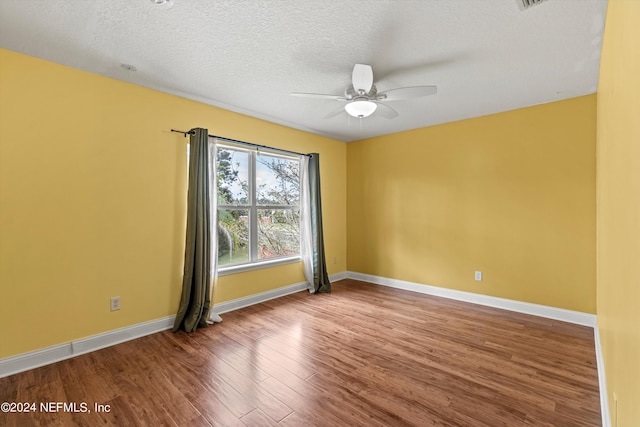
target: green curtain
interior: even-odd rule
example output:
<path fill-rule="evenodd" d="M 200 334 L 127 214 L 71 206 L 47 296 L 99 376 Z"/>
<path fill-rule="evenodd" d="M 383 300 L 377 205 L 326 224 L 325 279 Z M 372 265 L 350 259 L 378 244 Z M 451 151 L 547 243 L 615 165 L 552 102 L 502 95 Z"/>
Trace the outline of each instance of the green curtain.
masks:
<path fill-rule="evenodd" d="M 197 128 L 190 131 L 190 149 L 188 195 L 187 206 L 187 224 L 184 269 L 181 300 L 173 328 L 174 332 L 182 328 L 188 332 L 193 332 L 199 327 L 207 326 L 207 321 L 211 300 L 210 294 L 212 278 L 211 263 L 211 207 L 210 186 L 208 129 Z"/>
<path fill-rule="evenodd" d="M 324 247 L 321 198 L 319 157 L 319 153 L 310 153 L 308 170 L 309 188 L 309 194 L 311 225 L 313 266 L 313 285 L 315 293 L 322 292 L 331 292 L 331 284 L 329 280 L 326 264 L 326 257 Z"/>

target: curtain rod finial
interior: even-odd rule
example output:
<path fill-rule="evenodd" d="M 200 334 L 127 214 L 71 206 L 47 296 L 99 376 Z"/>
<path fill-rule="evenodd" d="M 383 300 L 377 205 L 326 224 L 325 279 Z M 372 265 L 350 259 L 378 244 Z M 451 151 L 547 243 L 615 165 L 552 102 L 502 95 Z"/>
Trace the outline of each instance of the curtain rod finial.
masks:
<path fill-rule="evenodd" d="M 171 132 L 180 133 L 182 133 L 184 137 L 187 137 L 187 135 L 193 135 L 196 133 L 192 130 L 188 131 L 183 131 L 172 129 L 171 128 Z"/>

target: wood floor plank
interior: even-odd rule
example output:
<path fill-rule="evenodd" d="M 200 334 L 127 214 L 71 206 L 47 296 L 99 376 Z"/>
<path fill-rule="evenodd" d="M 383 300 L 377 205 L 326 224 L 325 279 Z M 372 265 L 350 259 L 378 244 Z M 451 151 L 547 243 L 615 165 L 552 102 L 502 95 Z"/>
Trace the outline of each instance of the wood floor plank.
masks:
<path fill-rule="evenodd" d="M 280 425 L 271 418 L 263 412 L 258 408 L 246 415 L 241 418 L 241 420 L 246 426 L 251 427 L 277 427 Z"/>
<path fill-rule="evenodd" d="M 361 396 L 360 392 L 366 388 L 359 387 L 353 388 L 351 381 L 340 380 L 334 376 L 330 377 L 321 372 L 306 380 L 310 383 L 314 385 L 318 390 L 322 390 L 325 394 L 333 395 L 349 405 L 356 411 L 360 413 L 361 418 L 364 418 L 369 426 L 398 426 L 411 425 L 402 421 L 398 415 L 392 410 L 374 405 Z"/>
<path fill-rule="evenodd" d="M 317 425 L 339 425 L 344 422 L 336 413 L 330 410 L 331 408 L 324 399 L 325 396 L 317 395 L 315 400 L 310 400 L 307 396 L 302 395 L 292 388 L 272 377 L 260 383 L 260 386 L 280 400 L 286 402 L 296 413 L 301 415 L 312 424 Z"/>
<path fill-rule="evenodd" d="M 216 361 L 215 365 L 211 367 L 222 380 L 229 384 L 242 395 L 245 399 L 253 404 L 259 411 L 277 422 L 289 415 L 293 410 L 258 386 L 258 382 L 252 379 L 248 376 L 236 370 L 233 366 L 218 358 L 213 351 L 209 356 L 212 360 Z"/>
<path fill-rule="evenodd" d="M 203 395 L 191 400 L 194 406 L 213 427 L 246 427 L 246 425 L 221 402 L 214 396 L 207 395 Z"/>
<path fill-rule="evenodd" d="M 466 426 L 584 426 L 600 426 L 599 391 L 592 328 L 349 280 L 334 283 L 331 294 L 297 293 L 225 314 L 223 322 L 191 334 L 166 331 L 9 377 L 0 379 L 0 401 L 19 402 L 84 402 L 110 405 L 109 413 L 65 413 L 0 414 L 0 426 L 42 426 L 145 425 L 246 427 L 251 426 Z"/>
<path fill-rule="evenodd" d="M 374 387 L 363 390 L 358 394 L 373 406 L 397 414 L 403 424 L 414 426 L 464 426 L 452 420 L 445 420 L 440 416 L 421 404 L 412 400 L 408 400 L 384 389 L 380 389 Z M 484 427 L 484 424 L 475 424 Z"/>

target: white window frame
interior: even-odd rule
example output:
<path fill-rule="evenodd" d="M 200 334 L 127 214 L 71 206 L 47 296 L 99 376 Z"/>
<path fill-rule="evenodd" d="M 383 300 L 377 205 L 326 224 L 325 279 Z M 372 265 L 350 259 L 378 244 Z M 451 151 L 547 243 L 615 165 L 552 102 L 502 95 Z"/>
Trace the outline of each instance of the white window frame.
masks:
<path fill-rule="evenodd" d="M 300 162 L 300 156 L 283 154 L 277 151 L 260 148 L 260 149 L 251 149 L 238 145 L 218 140 L 216 144 L 216 150 L 222 148 L 247 153 L 249 157 L 248 162 L 249 200 L 249 205 L 224 205 L 216 204 L 215 209 L 244 210 L 249 211 L 249 260 L 246 262 L 221 266 L 218 266 L 218 276 L 220 276 L 298 262 L 302 261 L 300 253 L 296 255 L 270 258 L 262 260 L 258 258 L 258 210 L 263 209 L 284 210 L 295 209 L 296 206 L 287 207 L 286 205 L 257 205 L 256 172 L 257 159 L 259 154 L 277 157 L 292 161 Z M 299 234 L 301 232 L 300 225 L 298 225 Z M 300 210 L 300 204 L 296 207 Z M 216 252 L 215 257 L 219 256 Z"/>

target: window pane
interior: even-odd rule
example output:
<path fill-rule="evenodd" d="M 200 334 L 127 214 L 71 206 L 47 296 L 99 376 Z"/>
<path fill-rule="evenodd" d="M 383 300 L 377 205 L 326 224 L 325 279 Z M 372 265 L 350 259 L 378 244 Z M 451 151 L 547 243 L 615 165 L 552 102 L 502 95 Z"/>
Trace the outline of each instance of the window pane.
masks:
<path fill-rule="evenodd" d="M 249 175 L 249 153 L 220 147 L 217 152 L 216 167 L 218 190 L 217 196 L 219 205 L 247 205 L 249 202 L 249 189 L 248 185 Z"/>
<path fill-rule="evenodd" d="M 294 255 L 298 255 L 300 250 L 299 227 L 299 210 L 297 209 L 258 209 L 258 255 L 259 259 L 264 259 Z"/>
<path fill-rule="evenodd" d="M 232 210 L 218 209 L 218 265 L 221 266 L 241 263 L 245 263 L 249 261 L 249 210 Z"/>
<path fill-rule="evenodd" d="M 258 205 L 298 205 L 300 193 L 299 184 L 299 161 L 270 155 L 259 154 L 257 158 L 256 167 L 256 197 Z"/>

